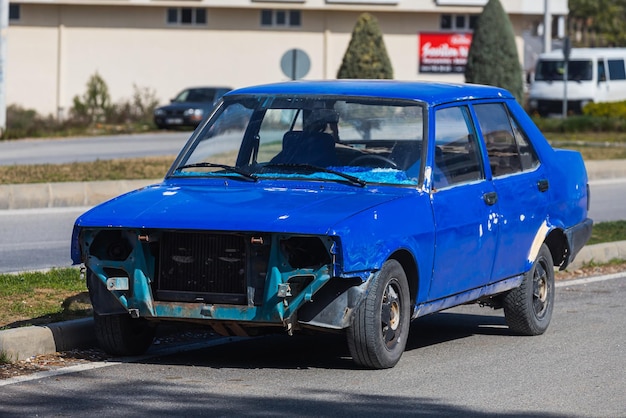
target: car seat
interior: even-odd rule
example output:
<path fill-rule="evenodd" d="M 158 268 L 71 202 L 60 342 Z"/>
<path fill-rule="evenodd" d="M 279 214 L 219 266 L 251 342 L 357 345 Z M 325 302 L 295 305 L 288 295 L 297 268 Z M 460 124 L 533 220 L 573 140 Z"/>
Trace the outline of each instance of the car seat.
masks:
<path fill-rule="evenodd" d="M 297 164 L 310 164 L 324 167 L 337 165 L 337 157 L 335 151 L 335 142 L 333 136 L 327 133 L 319 132 L 305 133 L 301 131 L 287 131 L 283 137 L 283 148 L 271 161 L 272 163 Z"/>

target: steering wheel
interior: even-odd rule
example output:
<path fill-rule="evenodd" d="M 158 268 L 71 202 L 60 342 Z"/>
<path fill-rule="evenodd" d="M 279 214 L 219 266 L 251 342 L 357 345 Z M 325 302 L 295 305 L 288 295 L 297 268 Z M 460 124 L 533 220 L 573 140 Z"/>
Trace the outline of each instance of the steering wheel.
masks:
<path fill-rule="evenodd" d="M 349 162 L 349 165 L 359 165 L 369 167 L 373 167 L 392 168 L 397 169 L 398 165 L 392 160 L 386 157 L 380 155 L 374 154 L 367 154 L 365 155 L 361 155 L 355 158 Z M 380 164 L 383 163 L 383 165 Z"/>

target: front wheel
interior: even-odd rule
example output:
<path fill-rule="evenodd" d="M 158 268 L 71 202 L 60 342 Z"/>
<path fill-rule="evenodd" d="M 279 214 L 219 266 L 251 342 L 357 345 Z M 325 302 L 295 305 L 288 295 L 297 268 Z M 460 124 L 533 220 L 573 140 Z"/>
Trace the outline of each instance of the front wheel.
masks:
<path fill-rule="evenodd" d="M 377 369 L 391 368 L 398 362 L 405 348 L 408 337 L 410 322 L 410 298 L 406 275 L 401 265 L 396 260 L 388 260 L 375 276 L 365 299 L 357 309 L 351 325 L 347 331 L 347 337 L 349 349 L 354 361 L 361 366 Z"/>
<path fill-rule="evenodd" d="M 539 335 L 545 332 L 550 322 L 553 309 L 555 288 L 553 259 L 547 246 L 543 244 L 531 269 L 525 276 L 523 282 L 519 287 L 508 292 L 503 299 L 503 305 L 506 321 L 511 331 L 523 335 Z"/>
<path fill-rule="evenodd" d="M 120 314 L 104 315 L 94 314 L 94 326 L 96 337 L 101 348 L 106 352 L 113 355 L 124 356 L 130 356 L 142 354 L 147 350 L 152 343 L 155 335 L 155 327 L 146 320 L 142 318 L 132 318 L 128 313 Z"/>

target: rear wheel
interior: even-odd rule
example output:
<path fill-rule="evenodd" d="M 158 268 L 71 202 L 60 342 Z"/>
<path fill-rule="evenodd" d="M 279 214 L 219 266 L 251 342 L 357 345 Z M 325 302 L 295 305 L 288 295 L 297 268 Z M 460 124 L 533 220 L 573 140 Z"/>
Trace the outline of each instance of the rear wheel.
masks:
<path fill-rule="evenodd" d="M 405 348 L 408 337 L 410 322 L 410 298 L 406 275 L 401 265 L 396 260 L 388 260 L 374 278 L 366 298 L 357 309 L 351 325 L 347 331 L 348 346 L 353 359 L 357 364 L 370 368 L 380 369 L 393 367 L 399 360 Z"/>
<path fill-rule="evenodd" d="M 513 332 L 523 335 L 539 335 L 545 332 L 550 322 L 553 310 L 555 289 L 554 280 L 554 266 L 551 254 L 547 246 L 543 244 L 531 269 L 526 275 L 522 283 L 519 287 L 508 292 L 503 299 L 503 306 L 506 320 L 509 327 Z"/>
<path fill-rule="evenodd" d="M 103 350 L 112 355 L 125 356 L 139 355 L 145 352 L 153 342 L 156 328 L 143 318 L 132 318 L 129 314 L 125 314 L 102 315 L 94 314 L 94 323 L 95 333 L 100 346 Z"/>

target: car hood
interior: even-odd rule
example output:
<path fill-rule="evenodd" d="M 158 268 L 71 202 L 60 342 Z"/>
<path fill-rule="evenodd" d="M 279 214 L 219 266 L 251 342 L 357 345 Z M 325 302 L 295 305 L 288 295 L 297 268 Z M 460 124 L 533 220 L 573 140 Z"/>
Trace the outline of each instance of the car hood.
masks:
<path fill-rule="evenodd" d="M 251 231 L 326 234 L 339 222 L 355 214 L 400 197 L 399 190 L 390 188 L 386 191 L 372 187 L 363 188 L 325 183 L 290 186 L 253 183 L 232 184 L 235 182 L 216 182 L 211 185 L 189 185 L 179 186 L 165 183 L 148 187 L 126 194 L 95 207 L 78 218 L 75 224 L 80 227 L 110 227 L 192 229 L 224 231 Z"/>

